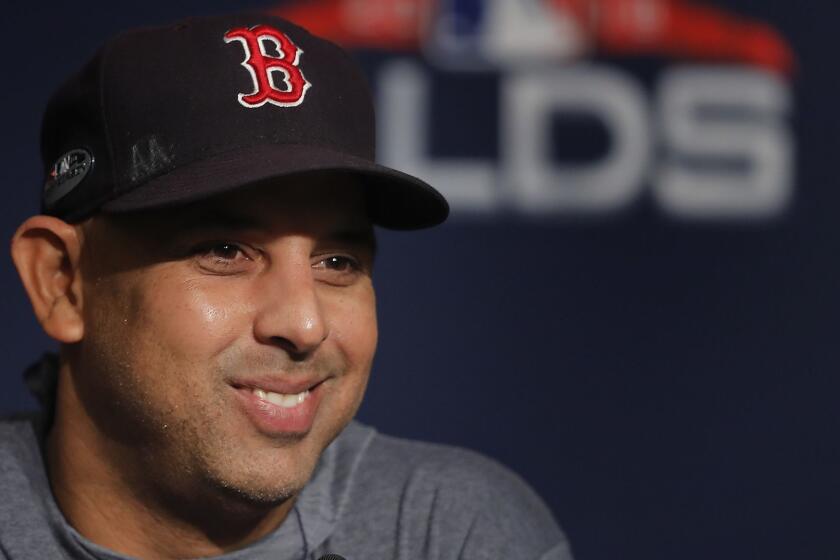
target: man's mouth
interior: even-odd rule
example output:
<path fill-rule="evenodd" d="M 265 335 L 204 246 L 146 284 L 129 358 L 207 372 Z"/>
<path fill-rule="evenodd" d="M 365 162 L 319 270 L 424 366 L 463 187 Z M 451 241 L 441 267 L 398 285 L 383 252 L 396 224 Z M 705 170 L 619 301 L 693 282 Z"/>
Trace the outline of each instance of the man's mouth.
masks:
<path fill-rule="evenodd" d="M 303 403 L 309 397 L 311 393 L 308 389 L 295 394 L 285 394 L 274 392 L 264 390 L 260 388 L 255 388 L 251 390 L 255 396 L 262 400 L 278 406 L 282 408 L 293 408 Z"/>
<path fill-rule="evenodd" d="M 267 378 L 260 380 L 252 380 L 241 383 L 233 384 L 244 411 L 258 430 L 270 436 L 287 435 L 303 435 L 309 431 L 313 423 L 324 393 L 324 379 L 297 380 L 293 382 Z"/>

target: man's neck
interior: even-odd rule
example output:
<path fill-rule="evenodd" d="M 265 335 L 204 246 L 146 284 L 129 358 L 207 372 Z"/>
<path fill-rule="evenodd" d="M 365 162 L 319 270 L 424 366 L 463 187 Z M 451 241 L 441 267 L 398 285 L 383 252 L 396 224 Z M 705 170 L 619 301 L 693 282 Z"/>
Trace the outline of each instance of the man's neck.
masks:
<path fill-rule="evenodd" d="M 244 505 L 232 496 L 197 494 L 194 502 L 188 503 L 180 496 L 168 495 L 164 488 L 150 486 L 140 481 L 150 478 L 138 476 L 138 471 L 144 467 L 131 459 L 142 451 L 134 449 L 121 449 L 121 444 L 104 438 L 79 401 L 67 370 L 60 373 L 56 402 L 55 420 L 45 446 L 47 471 L 55 500 L 70 525 L 84 537 L 95 544 L 125 555 L 138 558 L 176 558 L 213 556 L 241 548 L 265 536 L 278 527 L 291 511 L 294 501 L 290 499 L 275 507 Z"/>

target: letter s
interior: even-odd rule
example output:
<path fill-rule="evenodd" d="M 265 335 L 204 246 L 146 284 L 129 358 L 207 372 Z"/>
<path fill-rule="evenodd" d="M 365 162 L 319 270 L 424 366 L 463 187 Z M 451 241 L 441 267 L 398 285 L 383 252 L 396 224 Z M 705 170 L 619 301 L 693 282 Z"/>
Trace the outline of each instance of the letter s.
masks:
<path fill-rule="evenodd" d="M 666 213 L 683 218 L 706 219 L 744 218 L 759 219 L 774 217 L 787 209 L 793 188 L 793 144 L 786 117 L 791 104 L 789 87 L 773 74 L 756 70 L 708 67 L 699 69 L 684 67 L 669 71 L 662 81 L 659 92 L 661 125 L 665 144 L 665 156 L 654 182 L 654 194 Z"/>

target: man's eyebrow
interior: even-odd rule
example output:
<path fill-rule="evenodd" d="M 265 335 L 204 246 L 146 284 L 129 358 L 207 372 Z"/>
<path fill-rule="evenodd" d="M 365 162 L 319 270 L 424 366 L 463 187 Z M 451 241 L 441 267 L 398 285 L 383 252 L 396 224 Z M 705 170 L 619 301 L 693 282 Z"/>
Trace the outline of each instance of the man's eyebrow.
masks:
<path fill-rule="evenodd" d="M 189 232 L 207 230 L 238 231 L 268 229 L 268 226 L 255 217 L 222 209 L 211 209 L 185 215 L 178 225 L 180 231 Z M 377 244 L 374 228 L 368 225 L 341 227 L 324 235 L 322 239 L 331 242 L 367 247 L 374 253 L 376 252 Z"/>

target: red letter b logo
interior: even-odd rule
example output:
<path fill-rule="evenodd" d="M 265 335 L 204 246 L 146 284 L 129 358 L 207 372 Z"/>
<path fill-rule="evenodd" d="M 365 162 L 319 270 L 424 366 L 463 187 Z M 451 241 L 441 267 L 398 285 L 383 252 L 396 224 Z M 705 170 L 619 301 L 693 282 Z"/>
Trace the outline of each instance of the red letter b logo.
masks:
<path fill-rule="evenodd" d="M 300 105 L 303 101 L 306 93 L 311 85 L 304 77 L 298 65 L 300 56 L 303 51 L 294 44 L 287 35 L 273 28 L 263 25 L 250 28 L 239 28 L 228 31 L 224 37 L 225 42 L 239 41 L 245 49 L 246 57 L 242 64 L 249 72 L 254 82 L 254 92 L 249 94 L 239 93 L 238 100 L 243 106 L 249 108 L 256 108 L 268 103 L 282 107 L 291 107 Z M 273 43 L 281 56 L 269 55 L 266 51 L 266 43 Z M 282 76 L 283 86 L 279 88 L 275 78 L 278 74 Z"/>

